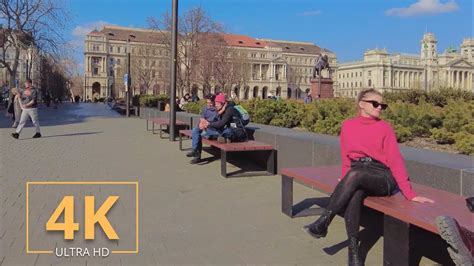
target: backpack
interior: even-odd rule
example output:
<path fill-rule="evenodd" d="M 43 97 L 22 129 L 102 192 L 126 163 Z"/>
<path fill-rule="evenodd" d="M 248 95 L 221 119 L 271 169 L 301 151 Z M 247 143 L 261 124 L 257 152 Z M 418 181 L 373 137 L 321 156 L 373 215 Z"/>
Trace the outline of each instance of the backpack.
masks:
<path fill-rule="evenodd" d="M 247 111 L 240 105 L 235 105 L 234 108 L 239 112 L 241 121 L 242 121 L 243 126 L 246 126 L 250 121 L 250 117 Z"/>

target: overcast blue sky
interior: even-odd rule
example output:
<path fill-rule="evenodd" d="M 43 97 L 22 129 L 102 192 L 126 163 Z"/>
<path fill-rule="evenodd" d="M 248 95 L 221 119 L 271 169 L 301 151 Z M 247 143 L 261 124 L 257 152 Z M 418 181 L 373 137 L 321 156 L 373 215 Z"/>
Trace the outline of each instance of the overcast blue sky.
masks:
<path fill-rule="evenodd" d="M 248 35 L 252 37 L 311 42 L 334 51 L 340 62 L 361 59 L 365 50 L 373 48 L 387 48 L 389 52 L 419 53 L 419 40 L 426 30 L 434 33 L 438 40 L 438 49 L 441 53 L 448 46 L 459 46 L 463 38 L 473 37 L 473 0 L 265 0 L 180 0 L 179 5 L 180 14 L 194 6 L 202 6 L 211 18 L 223 24 L 227 32 Z M 159 17 L 164 11 L 171 10 L 171 0 L 65 0 L 72 14 L 73 21 L 67 29 L 67 38 L 78 44 L 83 43 L 83 37 L 86 32 L 105 24 L 138 27 L 147 27 L 146 19 L 151 16 Z M 82 63 L 82 46 L 78 47 L 74 56 Z"/>

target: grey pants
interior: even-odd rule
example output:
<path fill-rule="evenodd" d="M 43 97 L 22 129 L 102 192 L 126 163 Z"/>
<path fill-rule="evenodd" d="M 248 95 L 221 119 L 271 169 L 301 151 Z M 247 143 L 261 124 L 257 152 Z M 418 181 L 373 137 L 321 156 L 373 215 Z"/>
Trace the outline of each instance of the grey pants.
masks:
<path fill-rule="evenodd" d="M 19 134 L 25 125 L 28 119 L 29 116 L 36 128 L 36 133 L 40 133 L 40 127 L 39 123 L 38 118 L 37 108 L 24 108 L 26 109 L 22 109 L 22 111 L 20 121 L 18 126 L 15 132 Z"/>

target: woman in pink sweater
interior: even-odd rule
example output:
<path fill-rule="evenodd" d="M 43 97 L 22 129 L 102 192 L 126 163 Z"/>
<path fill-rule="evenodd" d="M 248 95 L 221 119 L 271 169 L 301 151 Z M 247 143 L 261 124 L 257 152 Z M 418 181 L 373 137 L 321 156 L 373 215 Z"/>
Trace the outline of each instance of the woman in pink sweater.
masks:
<path fill-rule="evenodd" d="M 332 195 L 326 211 L 317 221 L 304 227 L 304 230 L 314 237 L 318 238 L 326 236 L 328 227 L 334 216 L 339 212 L 345 209 L 344 215 L 349 243 L 349 265 L 364 265 L 358 254 L 358 240 L 360 213 L 364 198 L 368 196 L 390 196 L 400 190 L 407 200 L 423 203 L 434 203 L 431 199 L 419 196 L 412 190 L 407 172 L 405 168 L 403 159 L 400 153 L 395 133 L 390 124 L 379 118 L 382 110 L 386 109 L 388 105 L 383 103 L 382 95 L 374 89 L 368 89 L 360 92 L 357 99 L 358 116 L 344 121 L 341 128 L 340 141 L 342 165 L 342 176 Z"/>

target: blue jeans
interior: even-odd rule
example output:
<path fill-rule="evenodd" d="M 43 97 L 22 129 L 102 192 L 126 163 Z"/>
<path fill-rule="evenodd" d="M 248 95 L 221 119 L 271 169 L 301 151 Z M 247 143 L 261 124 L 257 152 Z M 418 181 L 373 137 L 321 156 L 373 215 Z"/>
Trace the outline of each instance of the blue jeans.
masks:
<path fill-rule="evenodd" d="M 212 128 L 208 128 L 204 131 L 198 128 L 199 127 L 194 127 L 192 131 L 192 147 L 193 151 L 201 152 L 202 148 L 202 137 L 206 138 L 207 139 L 215 139 L 220 136 L 227 138 L 232 138 L 232 132 L 230 128 L 227 128 L 222 131 Z"/>

